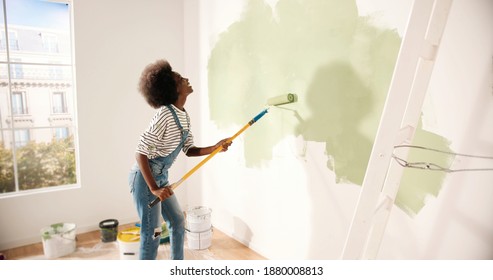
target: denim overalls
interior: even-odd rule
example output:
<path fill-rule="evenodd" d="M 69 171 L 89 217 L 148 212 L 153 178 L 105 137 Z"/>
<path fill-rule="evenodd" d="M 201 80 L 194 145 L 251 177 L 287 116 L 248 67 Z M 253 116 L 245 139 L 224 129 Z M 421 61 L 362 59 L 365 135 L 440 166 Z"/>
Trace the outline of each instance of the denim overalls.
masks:
<path fill-rule="evenodd" d="M 171 254 L 170 258 L 176 260 L 180 260 L 184 258 L 184 251 L 183 253 L 185 228 L 184 227 L 185 220 L 183 213 L 175 194 L 151 208 L 147 206 L 156 198 L 149 189 L 137 164 L 134 164 L 129 175 L 129 184 L 141 223 L 140 248 L 140 259 L 156 259 L 160 240 L 161 227 L 159 213 L 160 212 L 167 224 L 170 236 Z M 161 187 L 168 185 L 168 170 L 171 166 L 182 148 L 189 134 L 189 130 L 184 130 L 173 108 L 167 105 L 181 131 L 181 141 L 177 148 L 170 154 L 164 157 L 158 157 L 153 159 L 149 159 L 149 163 L 152 174 L 158 186 Z"/>

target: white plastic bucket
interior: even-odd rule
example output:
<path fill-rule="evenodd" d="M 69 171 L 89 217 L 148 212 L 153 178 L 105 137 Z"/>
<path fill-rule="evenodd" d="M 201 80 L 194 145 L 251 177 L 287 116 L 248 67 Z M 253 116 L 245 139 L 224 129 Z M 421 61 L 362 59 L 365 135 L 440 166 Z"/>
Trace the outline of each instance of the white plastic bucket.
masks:
<path fill-rule="evenodd" d="M 202 206 L 198 206 L 188 209 L 186 212 L 186 229 L 191 232 L 197 233 L 206 231 L 211 229 L 211 215 L 212 209 Z"/>
<path fill-rule="evenodd" d="M 125 260 L 138 260 L 140 251 L 140 228 L 136 227 L 119 232 L 117 238 L 119 246 L 120 255 L 120 259 Z"/>
<path fill-rule="evenodd" d="M 192 232 L 187 230 L 186 232 L 187 242 L 189 249 L 197 250 L 201 250 L 209 248 L 211 244 L 212 236 L 212 228 L 209 228 L 208 230 L 200 232 Z"/>
<path fill-rule="evenodd" d="M 57 258 L 73 253 L 76 249 L 76 225 L 72 223 L 56 223 L 42 229 L 41 230 L 42 239 L 44 255 L 48 258 L 52 259 Z"/>

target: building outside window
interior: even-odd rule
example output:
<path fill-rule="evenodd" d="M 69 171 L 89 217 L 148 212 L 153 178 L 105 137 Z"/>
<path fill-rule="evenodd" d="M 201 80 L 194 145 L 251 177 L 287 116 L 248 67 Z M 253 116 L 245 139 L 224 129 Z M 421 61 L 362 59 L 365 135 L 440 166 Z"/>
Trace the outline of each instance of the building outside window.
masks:
<path fill-rule="evenodd" d="M 77 126 L 75 112 L 74 64 L 72 48 L 72 0 L 63 1 L 39 0 L 0 0 L 0 199 L 14 195 L 32 193 L 49 189 L 64 189 L 78 185 L 77 153 Z"/>

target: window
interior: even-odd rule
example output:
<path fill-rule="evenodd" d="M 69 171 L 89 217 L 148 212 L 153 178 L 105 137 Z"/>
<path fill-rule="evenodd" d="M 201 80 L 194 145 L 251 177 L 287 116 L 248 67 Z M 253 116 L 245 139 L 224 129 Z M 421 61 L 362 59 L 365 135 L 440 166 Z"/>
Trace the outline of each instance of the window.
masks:
<path fill-rule="evenodd" d="M 52 53 L 56 53 L 59 51 L 58 46 L 58 39 L 56 35 L 52 34 L 44 34 L 43 32 L 42 36 L 44 49 L 47 52 Z"/>
<path fill-rule="evenodd" d="M 23 69 L 22 64 L 15 63 L 17 64 L 12 63 L 11 65 L 10 63 L 10 70 L 11 68 L 10 74 L 10 78 L 13 79 L 22 79 L 23 77 L 23 73 L 24 73 Z"/>
<path fill-rule="evenodd" d="M 52 113 L 54 114 L 58 114 L 67 113 L 67 111 L 65 99 L 65 93 L 63 92 L 54 92 L 53 95 L 53 105 L 52 109 L 53 109 Z"/>
<path fill-rule="evenodd" d="M 12 114 L 15 115 L 23 115 L 28 113 L 27 106 L 26 107 L 25 93 L 23 92 L 13 92 L 12 95 Z"/>
<path fill-rule="evenodd" d="M 17 38 L 17 32 L 13 31 L 9 31 L 8 33 L 9 37 L 9 46 L 10 50 L 19 50 L 19 46 Z M 0 49 L 5 50 L 6 50 L 7 42 L 6 38 L 5 33 L 1 33 L 0 36 Z"/>
<path fill-rule="evenodd" d="M 0 198 L 23 193 L 31 193 L 50 188 L 63 189 L 78 184 L 77 163 L 77 128 L 75 112 L 75 95 L 73 71 L 74 65 L 72 53 L 72 34 L 71 30 L 72 10 L 71 0 L 64 2 L 60 0 L 0 0 Z"/>
<path fill-rule="evenodd" d="M 55 128 L 55 134 L 54 136 L 56 140 L 61 140 L 65 139 L 69 137 L 69 129 L 66 127 L 58 127 L 60 128 Z"/>
<path fill-rule="evenodd" d="M 20 130 L 15 130 L 14 132 L 15 138 L 14 136 L 15 142 L 15 147 L 19 148 L 20 147 L 27 145 L 30 140 L 30 136 L 29 131 L 28 129 L 24 129 Z"/>

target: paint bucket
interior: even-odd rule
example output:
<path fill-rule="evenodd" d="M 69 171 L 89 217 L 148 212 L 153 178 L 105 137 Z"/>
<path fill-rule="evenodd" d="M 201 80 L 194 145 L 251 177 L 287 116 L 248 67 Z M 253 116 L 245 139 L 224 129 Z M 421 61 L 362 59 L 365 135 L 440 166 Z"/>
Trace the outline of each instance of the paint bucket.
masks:
<path fill-rule="evenodd" d="M 50 259 L 58 258 L 72 253 L 76 250 L 76 225 L 72 223 L 58 223 L 42 228 L 41 231 L 42 239 L 44 255 Z"/>
<path fill-rule="evenodd" d="M 100 222 L 99 225 L 101 232 L 101 241 L 105 243 L 107 242 L 111 242 L 116 241 L 117 236 L 118 232 L 118 224 L 119 224 L 118 220 L 114 219 L 108 219 Z"/>
<path fill-rule="evenodd" d="M 185 213 L 186 215 L 186 225 L 185 227 L 188 231 L 196 233 L 203 232 L 211 229 L 211 215 L 212 209 L 202 206 L 197 206 L 187 210 Z"/>
<path fill-rule="evenodd" d="M 188 247 L 190 249 L 197 250 L 201 250 L 209 248 L 211 244 L 212 234 L 212 226 L 211 228 L 205 231 L 199 232 L 192 232 L 188 230 L 186 230 L 186 234 Z"/>
<path fill-rule="evenodd" d="M 118 233 L 117 238 L 119 246 L 120 259 L 125 260 L 139 260 L 140 242 L 140 228 L 134 227 L 122 231 Z"/>
<path fill-rule="evenodd" d="M 201 250 L 210 247 L 212 234 L 211 215 L 212 209 L 202 206 L 196 206 L 185 211 L 186 219 L 186 235 L 189 249 Z"/>

